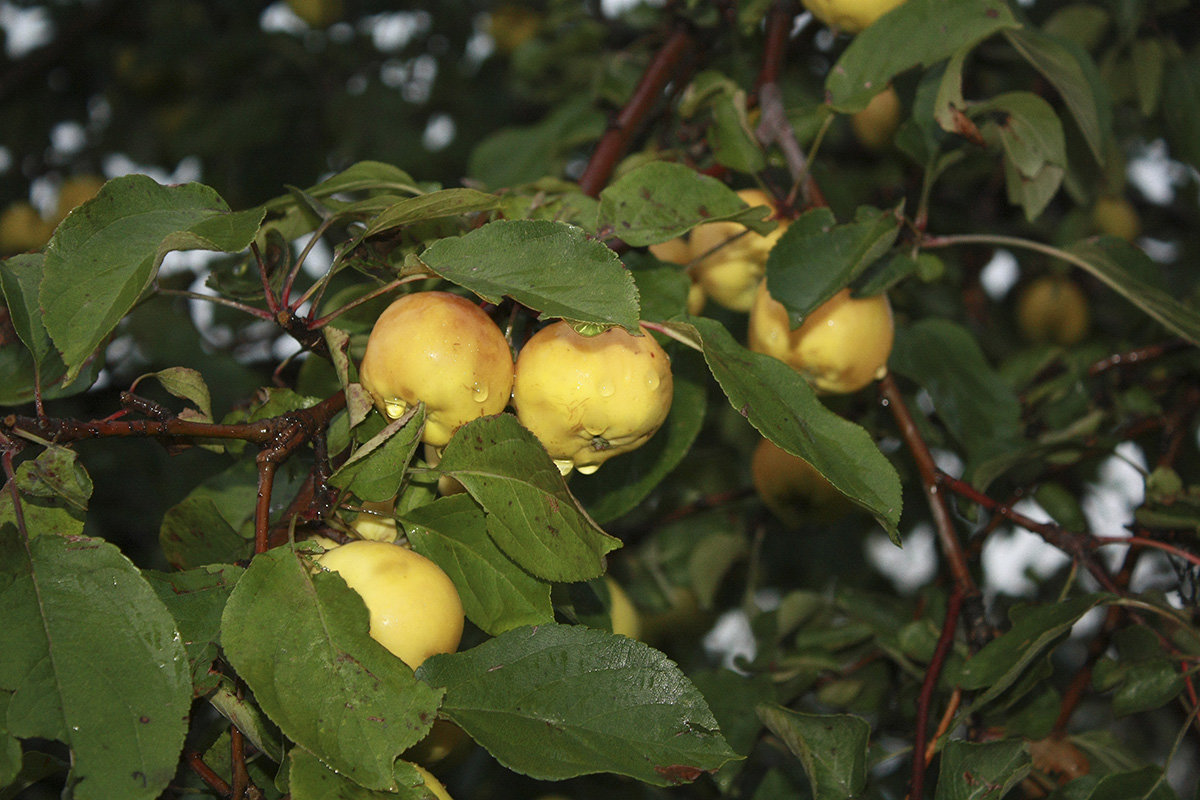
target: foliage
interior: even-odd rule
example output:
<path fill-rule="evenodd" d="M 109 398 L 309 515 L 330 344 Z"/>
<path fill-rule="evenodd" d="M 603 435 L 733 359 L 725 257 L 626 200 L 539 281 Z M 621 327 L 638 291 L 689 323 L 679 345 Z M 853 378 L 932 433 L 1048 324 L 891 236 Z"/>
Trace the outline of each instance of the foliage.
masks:
<path fill-rule="evenodd" d="M 1 260 L 0 445 L 0 797 L 431 797 L 417 769 L 439 730 L 466 732 L 446 760 L 428 763 L 455 797 L 840 798 L 1182 798 L 1199 779 L 1196 667 L 1200 660 L 1200 282 L 1196 274 L 1200 48 L 1189 3 L 909 0 L 853 36 L 825 28 L 789 1 L 636 5 L 607 15 L 587 2 L 415 3 L 398 12 L 381 0 L 312 4 L 103 0 L 3 6 L 48 21 L 49 40 L 0 64 L 0 200 L 39 203 L 49 241 Z M 401 293 L 437 288 L 477 300 L 516 351 L 547 321 L 565 319 L 582 334 L 643 325 L 668 349 L 676 392 L 665 424 L 645 446 L 568 478 L 511 411 L 469 421 L 442 450 L 420 446 L 424 407 L 386 420 L 358 380 L 372 322 Z M 714 306 L 688 314 L 690 271 L 647 250 L 718 219 L 764 233 L 788 222 L 765 264 L 767 286 L 795 325 L 840 290 L 889 295 L 897 328 L 887 376 L 850 395 L 820 394 L 792 367 L 746 348 L 747 315 Z M 459 589 L 469 624 L 459 652 L 436 655 L 413 671 L 371 639 L 361 598 L 313 562 L 323 548 L 355 537 L 354 517 L 383 502 L 407 544 L 442 567 Z M 855 506 L 847 516 L 775 517 L 752 491 L 750 456 L 763 437 L 812 465 Z M 1092 322 L 1078 342 L 1029 342 L 1016 322 L 1018 288 L 1050 273 L 1081 288 Z M 857 142 L 848 119 L 891 84 L 904 110 L 891 144 Z M 626 588 L 641 616 L 641 641 L 612 633 L 610 579 Z M 70 175 L 111 177 L 93 197 L 56 215 L 52 196 Z M 1135 501 L 1101 512 L 1114 463 L 1136 473 Z M 1101 229 L 1096 203 L 1121 197 L 1137 216 L 1119 231 Z M 1131 180 L 1158 153 L 1166 187 Z M 1042 542 L 1037 562 L 1018 561 L 1018 534 Z M 754 186 L 774 199 L 770 215 L 736 194 Z M 932 542 L 930 563 L 887 564 Z"/>

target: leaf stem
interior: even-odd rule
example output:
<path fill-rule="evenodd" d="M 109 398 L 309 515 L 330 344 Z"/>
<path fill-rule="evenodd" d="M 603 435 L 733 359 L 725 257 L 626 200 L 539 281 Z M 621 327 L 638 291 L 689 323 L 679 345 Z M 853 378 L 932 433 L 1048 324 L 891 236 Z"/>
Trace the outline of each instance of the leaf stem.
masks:
<path fill-rule="evenodd" d="M 185 759 L 192 770 L 206 784 L 220 796 L 230 796 L 231 786 L 206 763 L 200 753 L 190 750 L 185 752 Z"/>
<path fill-rule="evenodd" d="M 274 320 L 274 316 L 269 311 L 251 306 L 219 296 L 203 294 L 186 290 L 165 289 L 160 287 L 156 290 L 158 294 L 176 296 L 194 300 L 205 301 L 235 309 L 264 320 Z"/>

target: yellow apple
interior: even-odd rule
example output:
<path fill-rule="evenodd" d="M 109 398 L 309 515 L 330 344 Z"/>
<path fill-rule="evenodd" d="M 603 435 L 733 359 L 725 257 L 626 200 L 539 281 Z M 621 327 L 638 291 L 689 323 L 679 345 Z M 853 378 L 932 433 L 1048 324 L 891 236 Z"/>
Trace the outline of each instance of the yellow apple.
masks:
<path fill-rule="evenodd" d="M 905 0 L 803 0 L 804 6 L 826 24 L 848 33 L 857 33 L 864 29 L 881 16 L 901 4 Z"/>
<path fill-rule="evenodd" d="M 673 397 L 673 380 L 668 355 L 644 328 L 637 337 L 616 326 L 590 338 L 575 332 L 567 322 L 559 321 L 545 327 L 532 336 L 518 354 L 512 398 L 520 422 L 539 439 L 564 476 L 574 469 L 588 475 L 613 456 L 636 449 L 648 441 L 666 419 Z"/>
<path fill-rule="evenodd" d="M 764 280 L 760 286 L 750 315 L 749 334 L 750 349 L 784 361 L 806 377 L 819 392 L 847 393 L 856 391 L 885 375 L 894 337 L 894 325 L 890 304 L 884 294 L 858 299 L 852 298 L 849 289 L 843 289 L 808 315 L 799 328 L 792 331 L 786 307 L 770 296 Z"/>
<path fill-rule="evenodd" d="M 694 262 L 692 269 L 694 280 L 703 290 L 706 297 L 729 309 L 742 312 L 749 311 L 754 302 L 755 290 L 765 274 L 766 262 L 771 250 L 786 228 L 788 222 L 780 221 L 777 227 L 765 236 L 757 233 L 736 222 L 720 221 L 702 224 L 693 229 L 689 240 L 691 257 Z M 762 190 L 746 189 L 737 193 L 750 206 L 766 205 L 773 208 L 772 200 Z"/>
<path fill-rule="evenodd" d="M 1017 324 L 1023 336 L 1030 341 L 1038 343 L 1052 343 L 1062 346 L 1070 346 L 1082 340 L 1087 334 L 1090 318 L 1088 301 L 1081 288 L 1068 275 L 1041 275 L 1024 287 L 1017 299 Z"/>
<path fill-rule="evenodd" d="M 335 548 L 317 557 L 316 561 L 324 569 L 338 573 L 350 588 L 360 595 L 369 612 L 371 637 L 415 670 L 430 655 L 454 652 L 458 647 L 464 627 L 464 612 L 459 595 L 451 579 L 432 561 L 411 550 L 392 543 L 364 540 L 357 540 Z"/>
<path fill-rule="evenodd" d="M 480 307 L 461 296 L 437 290 L 404 295 L 384 310 L 372 329 L 360 369 L 360 382 L 372 396 L 378 409 L 389 419 L 398 419 L 415 403 L 425 402 L 426 418 L 423 441 L 436 447 L 444 447 L 457 429 L 472 419 L 502 412 L 508 403 L 513 383 L 513 361 L 507 342 L 498 327 Z"/>
<path fill-rule="evenodd" d="M 885 148 L 891 141 L 900 124 L 901 114 L 901 103 L 895 90 L 890 86 L 872 98 L 867 107 L 851 116 L 851 127 L 858 141 L 868 150 L 879 151 Z"/>

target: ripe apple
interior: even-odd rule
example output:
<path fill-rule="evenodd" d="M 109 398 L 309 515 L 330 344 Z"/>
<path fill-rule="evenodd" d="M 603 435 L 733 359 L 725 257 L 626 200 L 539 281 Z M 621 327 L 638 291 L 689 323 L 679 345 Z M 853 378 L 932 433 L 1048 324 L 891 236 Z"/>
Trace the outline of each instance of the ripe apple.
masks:
<path fill-rule="evenodd" d="M 865 149 L 876 152 L 884 149 L 891 141 L 900 124 L 901 116 L 901 104 L 898 96 L 893 87 L 889 86 L 885 90 L 875 95 L 864 109 L 852 115 L 850 120 L 852 129 L 856 137 Z"/>
<path fill-rule="evenodd" d="M 1067 275 L 1041 275 L 1024 287 L 1017 299 L 1017 321 L 1019 330 L 1028 341 L 1069 346 L 1080 342 L 1087 334 L 1090 318 L 1088 300 L 1079 285 Z"/>
<path fill-rule="evenodd" d="M 360 595 L 369 612 L 371 636 L 415 670 L 431 654 L 455 652 L 464 628 L 464 613 L 460 597 L 451 579 L 434 562 L 407 548 L 388 542 L 358 540 L 336 547 L 317 557 L 316 561 L 324 569 L 338 573 L 350 588 Z"/>
<path fill-rule="evenodd" d="M 464 297 L 439 290 L 404 295 L 383 311 L 373 327 L 360 368 L 360 381 L 374 399 L 377 408 L 389 419 L 401 418 L 410 406 L 423 401 L 427 409 L 423 441 L 436 447 L 444 447 L 457 429 L 472 419 L 502 412 L 508 403 L 513 383 L 513 361 L 509 347 L 499 328 L 482 309 Z"/>
<path fill-rule="evenodd" d="M 701 224 L 692 230 L 689 240 L 691 258 L 694 262 L 692 269 L 695 282 L 702 288 L 706 297 L 729 309 L 742 312 L 749 311 L 754 301 L 756 288 L 765 274 L 766 262 L 771 250 L 786 229 L 787 221 L 782 219 L 776 228 L 766 235 L 759 234 L 736 222 L 722 221 Z M 745 189 L 738 192 L 742 200 L 751 206 L 766 205 L 773 208 L 773 202 L 763 191 L 755 189 Z"/>
<path fill-rule="evenodd" d="M 807 461 L 789 453 L 763 437 L 759 442 L 752 457 L 751 469 L 755 489 L 766 506 L 781 520 L 792 526 L 804 521 L 831 522 L 843 516 L 852 508 L 852 503 Z"/>
<path fill-rule="evenodd" d="M 851 297 L 850 289 L 843 289 L 808 315 L 799 328 L 792 330 L 786 308 L 769 295 L 765 280 L 760 284 L 750 316 L 749 335 L 750 349 L 784 361 L 806 377 L 818 391 L 833 393 L 853 393 L 886 374 L 887 362 L 894 341 L 894 325 L 890 304 L 884 294 L 858 299 Z"/>
<path fill-rule="evenodd" d="M 805 7 L 826 24 L 848 33 L 857 33 L 864 29 L 881 16 L 901 4 L 905 0 L 802 0 Z"/>
<path fill-rule="evenodd" d="M 540 330 L 529 339 L 518 354 L 512 398 L 520 422 L 539 439 L 564 476 L 574 469 L 588 475 L 613 456 L 636 449 L 648 441 L 666 419 L 673 397 L 673 381 L 669 359 L 664 350 L 644 328 L 637 337 L 616 326 L 594 336 L 583 336 L 562 320 Z"/>

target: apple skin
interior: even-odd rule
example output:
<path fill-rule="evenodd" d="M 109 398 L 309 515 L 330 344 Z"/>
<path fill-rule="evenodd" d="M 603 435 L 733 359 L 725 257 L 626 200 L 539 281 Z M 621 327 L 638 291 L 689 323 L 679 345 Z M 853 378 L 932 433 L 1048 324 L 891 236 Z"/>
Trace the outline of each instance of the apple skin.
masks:
<path fill-rule="evenodd" d="M 512 354 L 502 332 L 487 314 L 468 299 L 448 292 L 428 291 L 401 296 L 382 312 L 372 329 L 359 371 L 361 384 L 370 393 L 378 410 L 388 419 L 399 419 L 414 404 L 424 401 L 427 415 L 422 441 L 439 448 L 444 447 L 458 428 L 477 417 L 501 413 L 508 403 L 513 381 Z"/>
<path fill-rule="evenodd" d="M 898 95 L 890 85 L 887 89 L 875 95 L 864 109 L 851 116 L 851 127 L 856 137 L 866 150 L 879 153 L 889 145 L 900 124 L 902 107 Z"/>
<path fill-rule="evenodd" d="M 884 294 L 858 299 L 851 297 L 850 289 L 843 289 L 809 314 L 799 328 L 792 330 L 786 308 L 769 294 L 764 280 L 760 285 L 750 316 L 749 345 L 751 350 L 772 356 L 788 364 L 807 378 L 819 392 L 839 394 L 857 391 L 887 374 L 887 362 L 894 340 L 894 323 L 890 303 Z"/>
<path fill-rule="evenodd" d="M 358 540 L 336 547 L 317 557 L 316 561 L 324 569 L 338 573 L 349 587 L 360 595 L 369 612 L 371 636 L 414 670 L 432 654 L 455 652 L 460 642 L 464 625 L 464 613 L 460 597 L 451 579 L 432 561 L 409 549 L 392 543 L 366 540 Z"/>
<path fill-rule="evenodd" d="M 1044 275 L 1036 278 L 1023 288 L 1017 300 L 1017 322 L 1019 330 L 1026 339 L 1035 343 L 1051 343 L 1066 347 L 1077 343 L 1086 337 L 1090 322 L 1089 304 L 1086 296 L 1076 282 L 1066 275 Z"/>
<path fill-rule="evenodd" d="M 885 13 L 902 4 L 905 0 L 803 0 L 804 6 L 826 24 L 847 33 L 858 33 L 867 27 Z"/>
<path fill-rule="evenodd" d="M 540 441 L 564 476 L 574 469 L 583 474 L 593 473 L 609 458 L 641 447 L 661 426 L 669 413 L 673 397 L 673 379 L 668 355 L 645 328 L 638 337 L 617 326 L 591 337 L 578 334 L 568 323 L 559 320 L 534 333 L 518 354 L 512 398 L 519 419 Z"/>

